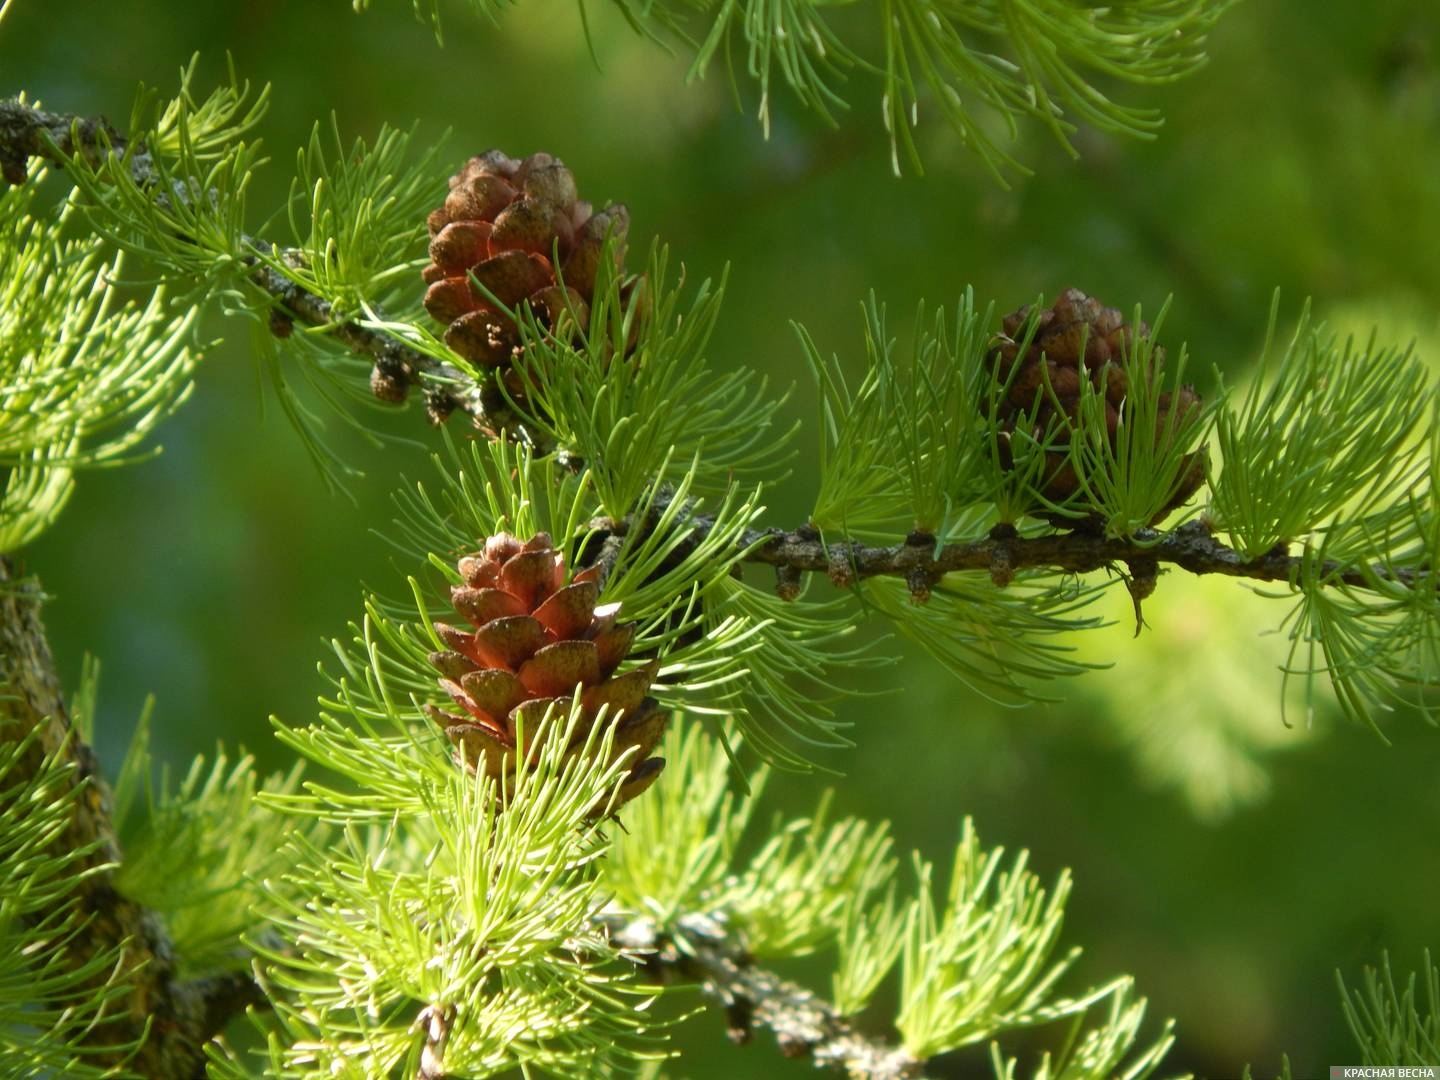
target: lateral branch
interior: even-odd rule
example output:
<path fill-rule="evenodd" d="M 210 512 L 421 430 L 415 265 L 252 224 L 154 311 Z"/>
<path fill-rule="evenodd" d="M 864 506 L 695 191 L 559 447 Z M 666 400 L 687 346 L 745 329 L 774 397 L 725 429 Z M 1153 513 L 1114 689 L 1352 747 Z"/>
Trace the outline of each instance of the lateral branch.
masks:
<path fill-rule="evenodd" d="M 1106 538 L 1080 529 L 1027 538 L 997 530 L 983 539 L 936 548 L 930 537 L 913 536 L 894 546 L 869 546 L 850 541 L 826 544 L 812 528 L 752 532 L 743 539 L 744 561 L 775 567 L 780 596 L 798 595 L 800 574 L 825 573 L 840 588 L 870 577 L 903 577 L 915 599 L 924 600 L 945 574 L 956 571 L 985 571 L 1002 586 L 1019 570 L 1042 568 L 1077 574 L 1126 565 L 1136 588 L 1147 595 L 1159 564 L 1173 565 L 1197 574 L 1217 574 L 1259 581 L 1296 582 L 1306 561 L 1282 546 L 1250 559 L 1219 541 L 1200 520 L 1166 533 L 1143 529 L 1132 538 Z M 427 413 L 437 422 L 455 410 L 467 414 L 475 427 L 493 435 L 504 431 L 544 453 L 556 450 L 528 428 L 491 379 L 477 379 L 453 365 L 426 354 L 364 322 L 337 315 L 330 302 L 302 286 L 275 265 L 304 266 L 304 253 L 247 235 L 241 256 L 250 268 L 250 281 L 273 301 L 272 330 L 285 337 L 297 323 L 326 334 L 375 365 L 371 386 L 379 397 L 397 401 L 414 382 L 425 386 Z M 105 121 L 47 112 L 15 99 L 0 101 L 0 172 L 11 184 L 25 181 L 28 158 L 36 157 L 60 166 L 78 154 L 93 162 L 102 154 L 126 154 L 128 142 Z M 1429 568 L 1395 570 L 1325 563 L 1317 578 L 1326 585 L 1375 590 L 1388 582 L 1411 589 L 1432 576 Z M 161 199 L 192 197 L 183 184 L 165 192 L 149 152 L 137 146 L 127 154 L 132 180 Z M 707 530 L 708 520 L 697 516 L 690 521 L 696 538 Z M 562 465 L 573 470 L 580 461 L 561 450 Z"/>
<path fill-rule="evenodd" d="M 737 1044 L 748 1044 L 756 1027 L 771 1031 L 783 1056 L 794 1058 L 809 1057 L 815 1066 L 842 1072 L 856 1080 L 924 1080 L 924 1063 L 902 1048 L 863 1034 L 829 1002 L 810 991 L 755 964 L 723 921 L 708 915 L 686 914 L 664 929 L 650 917 L 608 911 L 599 917 L 613 944 L 631 954 L 635 962 L 663 984 L 692 983 L 726 1012 L 728 1037 Z"/>
<path fill-rule="evenodd" d="M 237 256 L 251 269 L 250 281 L 273 299 L 272 331 L 286 337 L 297 323 L 321 331 L 374 364 L 372 387 L 380 398 L 400 401 L 413 383 L 424 385 L 427 414 L 438 423 L 454 412 L 466 413 L 476 427 L 492 433 L 511 431 L 531 442 L 533 435 L 490 380 L 476 380 L 456 366 L 422 352 L 369 325 L 347 317 L 337 317 L 331 302 L 303 287 L 275 266 L 275 261 L 300 269 L 306 263 L 302 252 L 247 235 Z M 93 163 L 108 153 L 123 158 L 130 143 L 103 118 L 90 119 L 44 111 L 16 99 L 0 100 L 0 177 L 12 184 L 25 183 L 27 160 L 36 157 L 60 168 L 78 155 Z M 157 200 L 189 200 L 195 196 L 182 184 L 165 191 L 149 151 L 135 146 L 128 155 L 129 174 L 137 187 L 154 191 Z M 536 445 L 542 452 L 552 448 Z"/>
<path fill-rule="evenodd" d="M 1204 520 L 1195 519 L 1169 532 L 1143 529 L 1130 538 L 1111 538 L 1082 531 L 1060 532 L 1025 538 L 1001 527 L 980 540 L 936 546 L 934 538 L 915 533 L 893 546 L 870 546 L 848 541 L 826 544 L 814 529 L 752 532 L 744 538 L 747 562 L 774 566 L 783 596 L 786 584 L 800 573 L 823 573 L 839 588 L 872 577 L 900 577 L 920 599 L 948 572 L 985 571 L 1002 587 L 1021 569 L 1046 569 L 1081 574 L 1123 565 L 1152 583 L 1156 564 L 1173 565 L 1197 575 L 1216 574 L 1259 581 L 1295 583 L 1307 562 L 1283 544 L 1251 560 L 1216 538 Z M 1413 589 L 1426 572 L 1415 570 L 1362 569 L 1330 561 L 1319 567 L 1318 579 L 1325 584 L 1372 590 L 1385 581 Z"/>

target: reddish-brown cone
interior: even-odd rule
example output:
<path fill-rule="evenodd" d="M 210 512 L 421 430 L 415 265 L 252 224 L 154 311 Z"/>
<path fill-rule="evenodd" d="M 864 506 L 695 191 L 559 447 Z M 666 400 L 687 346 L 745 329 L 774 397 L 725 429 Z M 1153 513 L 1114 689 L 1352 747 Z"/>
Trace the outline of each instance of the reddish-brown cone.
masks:
<path fill-rule="evenodd" d="M 446 326 L 444 340 L 457 353 L 476 364 L 490 368 L 507 368 L 521 343 L 515 322 L 486 297 L 479 284 L 507 309 L 527 301 L 543 324 L 552 327 L 571 315 L 581 326 L 586 325 L 607 237 L 618 268 L 622 264 L 629 212 L 619 203 L 593 213 L 590 204 L 579 200 L 573 176 L 561 161 L 541 152 L 519 161 L 493 150 L 473 158 L 449 181 L 450 191 L 442 207 L 429 214 L 430 261 L 422 273 L 428 288 L 424 302 L 430 315 Z"/>
<path fill-rule="evenodd" d="M 435 630 L 448 650 L 432 653 L 429 660 L 441 674 L 439 685 L 464 711 L 462 716 L 427 705 L 427 713 L 440 724 L 467 766 L 497 777 L 507 754 L 513 762 L 519 755 L 534 760 L 536 730 L 552 702 L 563 717 L 579 687 L 582 715 L 570 745 L 578 752 L 604 706 L 604 723 L 614 726 L 613 752 L 616 758 L 631 747 L 638 748 L 616 805 L 635 797 L 657 779 L 664 760 L 650 757 L 669 719 L 648 694 L 658 668 L 656 660 L 617 676 L 616 669 L 629 652 L 635 625 L 615 623 L 617 605 L 597 606 L 599 569 L 579 571 L 567 584 L 563 555 L 544 532 L 525 542 L 503 532 L 486 540 L 483 550 L 458 560 L 463 583 L 450 591 L 454 607 L 473 629 L 435 623 Z M 526 746 L 517 746 L 522 731 Z"/>
<path fill-rule="evenodd" d="M 1037 438 L 1058 421 L 1061 432 L 1070 431 L 1079 420 L 1082 378 L 1105 394 L 1108 433 L 1113 440 L 1129 384 L 1129 364 L 1137 337 L 1146 340 L 1151 332 L 1144 322 L 1133 328 L 1116 308 L 1109 308 L 1075 288 L 1064 290 L 1052 306 L 1040 312 L 1030 346 L 1022 352 L 1023 338 L 1032 313 L 1027 305 L 1003 317 L 1002 334 L 986 356 L 993 375 L 1006 389 L 997 416 L 1006 432 L 1013 432 L 1018 422 L 1026 416 Z M 1081 487 L 1063 444 L 1047 452 L 1047 467 L 1039 489 L 1046 498 L 1057 504 L 1075 495 Z M 1157 440 L 1184 415 L 1199 407 L 1201 400 L 1192 388 L 1184 387 L 1177 394 L 1162 393 L 1157 420 Z M 1192 496 L 1204 482 L 1204 452 L 1188 454 L 1182 481 L 1170 501 L 1154 520 L 1158 521 Z"/>

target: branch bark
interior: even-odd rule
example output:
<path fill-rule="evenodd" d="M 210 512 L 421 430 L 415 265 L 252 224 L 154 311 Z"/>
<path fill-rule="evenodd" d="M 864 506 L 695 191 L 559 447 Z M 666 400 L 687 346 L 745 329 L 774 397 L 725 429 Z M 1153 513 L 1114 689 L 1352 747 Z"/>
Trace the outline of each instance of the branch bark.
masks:
<path fill-rule="evenodd" d="M 467 415 L 474 426 L 492 436 L 511 431 L 543 453 L 553 449 L 542 442 L 511 407 L 492 380 L 476 381 L 452 364 L 442 362 L 364 324 L 337 316 L 330 302 L 304 288 L 253 253 L 244 257 L 252 271 L 250 281 L 274 299 L 276 305 L 271 322 L 272 331 L 286 337 L 297 323 L 322 330 L 356 354 L 372 361 L 371 388 L 378 398 L 398 404 L 405 399 L 412 384 L 424 384 L 427 414 L 434 423 L 443 423 L 454 411 Z M 295 249 L 281 249 L 260 238 L 246 237 L 246 244 L 256 252 L 278 252 L 281 261 L 298 268 L 303 266 L 303 254 Z"/>
<path fill-rule="evenodd" d="M 1167 563 L 1197 575 L 1216 574 L 1265 582 L 1294 582 L 1305 561 L 1282 546 L 1250 560 L 1217 539 L 1203 520 L 1193 520 L 1168 533 L 1143 529 L 1132 538 L 1113 538 L 1082 532 L 1060 532 L 1034 537 L 1021 537 L 1002 527 L 980 540 L 946 545 L 936 550 L 933 538 L 916 534 L 893 546 L 871 546 L 850 542 L 825 544 L 815 530 L 752 532 L 745 537 L 746 561 L 775 567 L 782 587 L 799 573 L 823 573 L 842 588 L 868 578 L 887 576 L 905 579 L 921 600 L 928 588 L 949 572 L 985 571 L 1002 587 L 1021 569 L 1046 569 L 1081 574 L 1123 564 L 1134 569 L 1137 577 L 1152 585 L 1154 568 Z M 1372 590 L 1376 579 L 1393 581 L 1412 588 L 1423 578 L 1420 571 L 1363 570 L 1328 561 L 1319 572 L 1325 582 Z"/>
<path fill-rule="evenodd" d="M 633 917 L 624 913 L 604 913 L 600 919 L 614 945 L 636 954 L 637 961 L 662 983 L 696 983 L 703 994 L 726 1011 L 729 1039 L 738 1044 L 748 1043 L 756 1026 L 768 1029 L 775 1037 L 781 1053 L 789 1058 L 809 1057 L 817 1067 L 840 1071 L 857 1080 L 924 1080 L 924 1063 L 901 1048 L 863 1034 L 829 1002 L 755 964 L 740 943 L 720 920 L 701 915 L 682 916 L 667 930 L 648 917 Z"/>
<path fill-rule="evenodd" d="M 117 150 L 123 150 L 126 141 L 103 117 L 88 119 L 45 111 L 12 99 L 0 102 L 0 177 L 14 186 L 26 182 L 28 160 L 33 157 L 58 161 L 52 148 L 58 148 L 61 154 L 72 157 L 79 153 L 92 160 L 107 142 Z"/>
<path fill-rule="evenodd" d="M 122 857 L 111 821 L 111 797 L 92 751 L 73 731 L 40 615 L 42 594 L 35 580 L 23 578 L 10 558 L 0 555 L 0 716 L 0 739 L 16 743 L 37 728 L 40 734 L 18 767 L 34 776 L 46 756 L 62 749 L 74 761 L 73 784 L 85 786 L 68 829 L 54 841 L 55 851 L 73 852 L 94 843 L 95 849 L 75 868 L 79 878 L 75 890 L 80 911 L 92 919 L 85 933 L 68 940 L 66 959 L 78 970 L 93 958 L 117 947 L 124 949 L 118 972 L 97 979 L 97 988 L 112 979 L 129 987 L 121 1015 L 92 1030 L 87 1037 L 97 1045 L 141 1044 L 132 1057 L 128 1052 L 93 1058 L 157 1080 L 177 1080 L 204 1075 L 204 1044 L 246 1005 L 263 1003 L 264 997 L 249 976 L 230 973 L 192 980 L 180 979 L 174 947 L 159 916 L 125 897 L 115 887 L 113 867 Z"/>

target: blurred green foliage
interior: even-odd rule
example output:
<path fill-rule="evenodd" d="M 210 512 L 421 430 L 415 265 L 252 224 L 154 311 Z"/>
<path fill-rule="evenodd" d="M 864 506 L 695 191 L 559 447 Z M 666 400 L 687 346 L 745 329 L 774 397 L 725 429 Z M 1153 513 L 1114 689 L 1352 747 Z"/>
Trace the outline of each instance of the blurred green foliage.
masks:
<path fill-rule="evenodd" d="M 767 143 L 718 80 L 682 86 L 686 62 L 635 36 L 612 9 L 590 11 L 595 59 L 567 5 L 531 0 L 494 25 L 454 12 L 443 51 L 402 5 L 380 5 L 361 18 L 333 0 L 102 5 L 16 0 L 0 29 L 0 93 L 23 89 L 53 109 L 124 118 L 139 80 L 165 88 L 196 49 L 218 79 L 228 49 L 243 77 L 275 87 L 262 133 L 274 162 L 249 193 L 252 210 L 282 206 L 294 153 L 333 109 L 345 141 L 416 123 L 455 162 L 487 146 L 563 155 L 588 199 L 628 202 L 635 237 L 661 236 L 697 279 L 733 268 L 710 354 L 720 371 L 743 360 L 798 388 L 784 419 L 811 421 L 815 395 L 787 320 L 809 326 L 821 355 L 861 356 L 867 290 L 905 312 L 920 298 L 950 304 L 967 284 L 1003 311 L 1072 283 L 1117 306 L 1156 309 L 1173 292 L 1165 340 L 1186 343 L 1197 375 L 1213 364 L 1240 381 L 1263 339 L 1272 288 L 1294 312 L 1305 295 L 1331 324 L 1398 345 L 1417 336 L 1420 356 L 1440 373 L 1440 10 L 1422 0 L 1378 0 L 1366 5 L 1250 0 L 1218 23 L 1207 71 L 1143 97 L 1168 117 L 1156 143 L 1080 133 L 1078 163 L 1035 131 L 1021 149 L 1037 174 L 1003 191 L 939 123 L 919 130 L 927 177 L 893 180 L 884 143 L 859 123 L 834 133 L 778 95 Z M 825 759 L 848 775 L 837 794 L 842 812 L 892 820 L 899 842 L 943 859 L 971 814 L 990 841 L 1028 849 L 1041 876 L 1073 867 L 1067 939 L 1085 943 L 1080 978 L 1131 971 L 1156 1014 L 1180 1019 L 1170 1068 L 1234 1077 L 1248 1060 L 1264 1073 L 1287 1051 L 1300 1077 L 1354 1056 L 1334 988 L 1333 969 L 1354 973 L 1386 947 L 1405 962 L 1439 941 L 1440 734 L 1401 714 L 1385 726 L 1393 747 L 1320 711 L 1311 730 L 1281 726 L 1278 679 L 1262 637 L 1282 616 L 1228 582 L 1200 585 L 1169 575 L 1144 608 L 1151 629 L 1132 641 L 1130 601 L 1117 589 L 1103 603 L 1116 631 L 1086 641 L 1084 660 L 1116 660 L 1115 668 L 1066 683 L 1063 703 L 1005 711 L 965 691 L 922 655 L 866 675 L 866 688 L 894 693 L 844 704 L 859 748 Z M 390 490 L 428 467 L 415 447 L 374 448 L 338 430 L 337 443 L 368 471 L 349 501 L 329 493 L 297 437 L 260 389 L 244 327 L 218 321 L 205 330 L 231 337 L 199 366 L 195 397 L 163 431 L 164 456 L 134 469 L 89 475 L 61 525 L 26 553 L 54 597 L 47 616 L 63 671 L 74 685 L 86 649 L 104 658 L 108 685 L 95 730 L 112 776 L 146 693 L 158 694 L 151 742 L 177 769 L 221 739 L 254 750 L 264 770 L 289 764 L 264 722 L 272 711 L 297 724 L 313 714 L 322 644 L 359 613 L 362 584 L 393 593 L 399 580 L 373 530 L 391 518 Z M 807 1075 L 763 1048 L 730 1049 L 714 1017 L 689 1025 L 685 1076 Z M 770 500 L 773 523 L 795 525 L 815 496 L 804 458 Z M 769 794 L 794 812 L 813 805 L 819 778 L 776 776 Z M 390 430 L 436 444 L 415 407 L 389 421 Z M 939 1075 L 981 1075 L 981 1051 L 938 1066 Z"/>

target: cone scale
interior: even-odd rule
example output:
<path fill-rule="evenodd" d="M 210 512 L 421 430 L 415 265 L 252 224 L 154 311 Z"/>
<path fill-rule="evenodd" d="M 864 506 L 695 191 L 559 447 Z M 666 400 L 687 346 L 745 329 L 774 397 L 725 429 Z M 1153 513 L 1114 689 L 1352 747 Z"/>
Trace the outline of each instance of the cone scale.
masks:
<path fill-rule="evenodd" d="M 1063 291 L 1053 305 L 1035 316 L 1035 331 L 1026 348 L 1025 333 L 1033 314 L 1027 305 L 1003 317 L 1002 332 L 986 357 L 994 379 L 1005 389 L 997 410 L 1002 432 L 1014 432 L 1024 422 L 1038 439 L 1057 426 L 1062 439 L 1080 423 L 1081 382 L 1086 379 L 1105 397 L 1105 420 L 1112 445 L 1122 413 L 1131 375 L 1129 365 L 1137 340 L 1148 339 L 1151 330 L 1144 322 L 1132 327 L 1117 309 L 1107 307 L 1073 287 Z M 1083 489 L 1063 445 L 1046 451 L 1046 464 L 1037 487 L 1045 499 L 1058 504 L 1072 498 Z M 1200 397 L 1189 386 L 1160 394 L 1156 435 L 1159 439 L 1179 418 L 1200 407 Z M 1155 520 L 1159 520 L 1190 498 L 1204 482 L 1203 453 L 1191 453 L 1176 491 Z"/>
<path fill-rule="evenodd" d="M 579 198 L 572 173 L 561 161 L 541 152 L 517 161 L 493 149 L 471 159 L 449 182 L 450 189 L 443 205 L 429 215 L 430 261 L 421 274 L 428 287 L 423 303 L 431 316 L 445 325 L 444 340 L 457 353 L 478 366 L 502 370 L 510 365 L 522 344 L 515 322 L 506 311 L 527 301 L 544 326 L 554 326 L 567 312 L 584 327 L 606 250 L 621 267 L 629 212 L 619 203 L 596 212 Z"/>
<path fill-rule="evenodd" d="M 458 560 L 462 582 L 451 589 L 451 603 L 468 627 L 435 622 L 434 628 L 445 647 L 428 658 L 440 675 L 439 686 L 459 709 L 458 713 L 427 705 L 425 710 L 442 728 L 466 767 L 496 778 L 507 759 L 533 761 L 538 748 L 535 737 L 548 710 L 565 715 L 579 693 L 580 721 L 571 733 L 571 748 L 577 753 L 597 721 L 613 727 L 612 761 L 634 747 L 630 773 L 620 789 L 616 807 L 641 793 L 659 776 L 664 760 L 650 757 L 669 719 L 649 692 L 659 667 L 656 660 L 617 675 L 634 639 L 635 625 L 616 622 L 618 605 L 599 605 L 599 568 L 584 569 L 567 580 L 564 556 L 543 532 L 524 542 L 503 532 L 486 540 L 483 549 Z"/>

